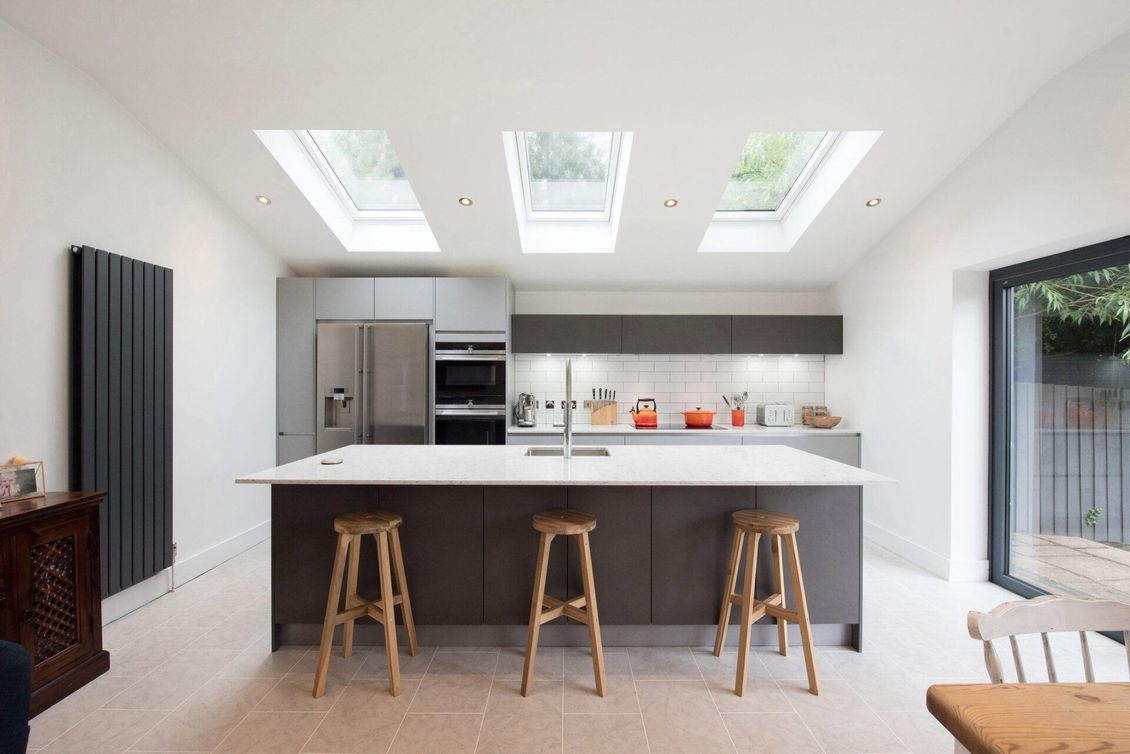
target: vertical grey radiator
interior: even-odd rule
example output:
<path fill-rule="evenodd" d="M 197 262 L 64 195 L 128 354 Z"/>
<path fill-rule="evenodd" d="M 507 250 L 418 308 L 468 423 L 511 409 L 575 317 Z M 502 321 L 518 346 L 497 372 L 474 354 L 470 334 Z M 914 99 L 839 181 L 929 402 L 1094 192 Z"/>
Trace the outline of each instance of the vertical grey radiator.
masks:
<path fill-rule="evenodd" d="M 172 565 L 172 316 L 173 270 L 83 246 L 74 248 L 73 265 L 72 336 L 73 352 L 71 485 L 75 489 L 107 491 L 107 501 L 101 508 L 101 580 L 103 596 L 112 595 L 147 578 Z"/>

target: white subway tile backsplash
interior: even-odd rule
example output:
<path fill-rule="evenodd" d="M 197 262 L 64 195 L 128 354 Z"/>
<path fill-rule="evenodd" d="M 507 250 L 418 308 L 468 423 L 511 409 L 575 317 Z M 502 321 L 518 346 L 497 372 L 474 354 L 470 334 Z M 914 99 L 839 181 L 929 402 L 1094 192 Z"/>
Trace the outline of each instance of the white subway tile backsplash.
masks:
<path fill-rule="evenodd" d="M 679 412 L 699 407 L 718 412 L 719 423 L 728 424 L 728 408 L 722 400 L 722 394 L 749 392 L 750 413 L 757 402 L 788 401 L 799 407 L 805 404 L 823 404 L 825 399 L 824 355 L 798 355 L 590 354 L 573 357 L 574 398 L 578 401 L 577 423 L 591 423 L 591 411 L 581 408 L 581 401 L 591 399 L 593 388 L 616 390 L 621 422 L 630 423 L 628 411 L 639 398 L 654 398 L 659 405 L 660 421 L 667 424 L 682 421 Z M 559 355 L 517 354 L 514 358 L 513 380 L 516 392 L 533 393 L 539 401 L 561 401 L 564 396 L 564 357 Z M 544 407 L 539 413 L 539 422 L 561 421 L 559 406 L 554 417 Z"/>

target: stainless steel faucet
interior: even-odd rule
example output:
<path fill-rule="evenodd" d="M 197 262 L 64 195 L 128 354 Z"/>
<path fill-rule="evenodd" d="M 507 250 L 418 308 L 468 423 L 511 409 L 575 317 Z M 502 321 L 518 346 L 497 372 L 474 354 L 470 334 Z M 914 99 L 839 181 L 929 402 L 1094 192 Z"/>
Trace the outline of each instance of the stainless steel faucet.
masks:
<path fill-rule="evenodd" d="M 563 411 L 564 436 L 563 455 L 565 459 L 571 458 L 572 444 L 572 391 L 571 368 L 571 359 L 567 359 L 565 363 L 565 387 L 566 393 Z"/>

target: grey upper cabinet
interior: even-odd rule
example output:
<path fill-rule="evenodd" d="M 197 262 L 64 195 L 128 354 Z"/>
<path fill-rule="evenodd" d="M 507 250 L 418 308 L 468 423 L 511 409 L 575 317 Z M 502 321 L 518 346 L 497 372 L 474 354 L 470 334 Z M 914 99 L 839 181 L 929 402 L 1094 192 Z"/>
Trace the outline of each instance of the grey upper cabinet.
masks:
<path fill-rule="evenodd" d="M 316 323 L 315 318 L 315 280 L 308 278 L 280 278 L 277 282 L 277 431 L 283 434 L 310 435 L 314 434 L 315 356 Z"/>
<path fill-rule="evenodd" d="M 435 312 L 435 297 L 434 278 L 408 277 L 404 278 L 378 278 L 374 281 L 375 299 L 374 318 L 378 320 L 433 320 Z"/>
<path fill-rule="evenodd" d="M 509 282 L 504 278 L 439 278 L 435 279 L 435 330 L 440 331 L 469 332 L 503 332 L 507 330 L 509 315 Z"/>
<path fill-rule="evenodd" d="M 661 315 L 624 315 L 622 319 L 622 353 L 690 354 L 718 354 L 731 353 L 731 315 L 691 315 L 683 316 Z"/>
<path fill-rule="evenodd" d="M 373 278 L 316 278 L 315 283 L 315 304 L 316 320 L 372 320 L 375 314 L 375 282 Z"/>
<path fill-rule="evenodd" d="M 819 354 L 843 354 L 843 317 L 838 315 L 831 316 L 815 315 L 809 316 L 787 315 L 742 315 L 733 317 L 732 353 L 767 353 L 771 354 L 794 353 Z"/>
<path fill-rule="evenodd" d="M 511 350 L 516 353 L 621 353 L 621 315 L 514 315 L 511 319 Z"/>

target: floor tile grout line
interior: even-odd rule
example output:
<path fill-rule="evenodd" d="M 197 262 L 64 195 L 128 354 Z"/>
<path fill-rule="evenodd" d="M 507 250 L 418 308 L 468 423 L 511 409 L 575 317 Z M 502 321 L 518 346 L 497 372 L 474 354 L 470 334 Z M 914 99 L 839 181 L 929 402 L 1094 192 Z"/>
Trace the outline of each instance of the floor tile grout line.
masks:
<path fill-rule="evenodd" d="M 859 693 L 849 679 L 844 679 L 843 681 L 851 691 L 854 694 L 860 699 L 869 711 L 878 718 L 883 725 L 894 738 L 906 747 L 905 752 L 912 752 L 913 748 L 896 733 L 887 722 L 863 695 Z"/>
<path fill-rule="evenodd" d="M 212 750 L 213 752 L 219 749 L 223 744 L 238 728 L 249 716 L 252 712 L 256 711 L 259 703 L 265 698 L 286 679 L 287 675 L 286 674 L 275 680 L 275 682 L 248 710 L 231 728 L 220 740 Z M 308 654 L 313 650 L 307 649 L 306 653 L 303 654 L 295 664 L 296 665 Z"/>
<path fill-rule="evenodd" d="M 718 715 L 720 724 L 727 735 L 735 752 L 737 752 L 738 748 L 736 743 L 723 716 L 708 682 L 707 682 L 701 666 L 698 662 L 693 650 L 694 649 L 690 649 L 692 662 L 694 662 L 704 686 Z M 760 659 L 755 657 L 758 661 L 760 664 Z"/>
<path fill-rule="evenodd" d="M 637 683 L 631 659 L 631 651 L 625 652 L 628 662 L 629 672 L 632 682 L 632 688 L 637 700 L 637 707 L 639 711 L 641 722 L 645 737 L 645 741 L 649 754 L 651 754 L 651 749 L 650 738 L 647 732 L 646 718 L 643 714 L 642 704 L 640 701 Z"/>
<path fill-rule="evenodd" d="M 480 722 L 480 727 L 476 736 L 475 745 L 473 751 L 478 752 L 482 734 L 485 724 L 486 712 L 489 707 L 490 695 L 493 691 L 494 681 L 492 674 L 490 688 L 489 688 L 486 702 L 484 705 Z"/>
<path fill-rule="evenodd" d="M 405 721 L 415 700 L 418 695 L 433 661 L 438 650 L 433 649 L 429 658 L 428 663 L 420 677 L 417 683 L 411 699 L 409 700 L 404 713 L 386 749 L 386 754 L 391 751 L 396 742 Z"/>
<path fill-rule="evenodd" d="M 816 736 L 805 718 L 795 706 L 789 696 L 781 685 L 781 679 L 771 679 L 785 698 L 786 702 L 803 725 L 822 752 L 827 752 L 822 740 Z"/>

